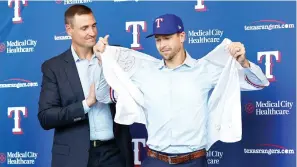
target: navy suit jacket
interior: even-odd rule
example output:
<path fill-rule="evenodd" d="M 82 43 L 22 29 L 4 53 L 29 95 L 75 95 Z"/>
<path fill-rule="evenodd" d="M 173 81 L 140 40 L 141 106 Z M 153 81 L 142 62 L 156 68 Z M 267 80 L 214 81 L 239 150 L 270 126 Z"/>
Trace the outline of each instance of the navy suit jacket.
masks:
<path fill-rule="evenodd" d="M 43 75 L 39 103 L 38 119 L 43 129 L 47 130 L 54 129 L 54 136 L 52 150 L 52 167 L 86 167 L 88 162 L 90 143 L 90 132 L 88 118 L 88 114 L 84 113 L 82 102 L 85 98 L 73 56 L 70 49 L 61 54 L 46 61 L 42 65 L 42 71 Z M 121 151 L 121 155 L 126 164 L 126 167 L 134 167 L 134 161 L 132 147 L 132 138 L 129 130 L 129 126 L 116 124 L 114 121 L 114 131 L 115 139 Z M 115 114 L 115 104 L 110 104 L 112 114 L 113 118 Z"/>

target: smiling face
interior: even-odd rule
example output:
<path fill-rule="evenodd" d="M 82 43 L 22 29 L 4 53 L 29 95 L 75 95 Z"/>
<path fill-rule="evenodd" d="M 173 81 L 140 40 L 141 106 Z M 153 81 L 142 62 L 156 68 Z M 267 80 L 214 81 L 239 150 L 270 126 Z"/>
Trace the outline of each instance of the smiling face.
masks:
<path fill-rule="evenodd" d="M 66 24 L 66 30 L 69 36 L 70 35 L 72 38 L 72 43 L 77 46 L 84 48 L 92 48 L 96 43 L 97 33 L 96 21 L 92 13 L 88 14 L 77 15 L 74 15 L 73 20 L 72 18 L 69 24 Z"/>
<path fill-rule="evenodd" d="M 185 40 L 185 33 L 183 32 L 181 33 L 177 33 L 170 35 L 155 35 L 156 47 L 163 59 L 167 61 L 170 61 L 175 58 L 176 54 L 180 52 L 183 47 L 183 44 Z"/>

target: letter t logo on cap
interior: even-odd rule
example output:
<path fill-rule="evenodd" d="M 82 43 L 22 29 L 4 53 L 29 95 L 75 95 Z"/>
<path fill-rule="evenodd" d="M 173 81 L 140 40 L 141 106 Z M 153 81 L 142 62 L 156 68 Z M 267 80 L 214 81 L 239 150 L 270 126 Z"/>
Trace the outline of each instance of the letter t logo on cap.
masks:
<path fill-rule="evenodd" d="M 160 28 L 160 22 L 163 22 L 163 18 L 157 18 L 155 22 L 157 22 L 157 23 L 156 27 L 159 28 Z"/>

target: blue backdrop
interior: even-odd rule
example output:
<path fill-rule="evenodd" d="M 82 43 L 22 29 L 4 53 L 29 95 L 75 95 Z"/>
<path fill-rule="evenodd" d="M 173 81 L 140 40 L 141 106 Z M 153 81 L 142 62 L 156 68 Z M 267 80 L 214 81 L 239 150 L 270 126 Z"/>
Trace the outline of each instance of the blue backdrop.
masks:
<path fill-rule="evenodd" d="M 200 58 L 209 52 L 225 38 L 241 42 L 245 45 L 248 59 L 258 64 L 269 79 L 271 83 L 269 87 L 261 91 L 251 92 L 243 92 L 242 96 L 243 138 L 241 142 L 229 144 L 217 142 L 208 153 L 210 167 L 291 167 L 296 166 L 296 45 L 296 2 L 242 2 L 186 1 L 161 2 L 153 1 L 133 1 L 125 0 L 120 2 L 83 0 L 79 1 L 61 0 L 43 2 L 18 0 L 11 1 L 0 1 L 0 55 L 1 59 L 0 64 L 0 125 L 0 166 L 20 166 L 27 164 L 38 167 L 50 167 L 50 162 L 53 131 L 45 131 L 40 127 L 37 117 L 39 96 L 41 80 L 41 65 L 43 61 L 59 54 L 69 48 L 71 41 L 65 32 L 64 25 L 64 11 L 73 3 L 84 3 L 92 8 L 97 19 L 100 37 L 110 33 L 110 43 L 117 44 L 153 55 L 159 58 L 153 39 L 145 39 L 146 35 L 150 32 L 153 19 L 157 16 L 166 13 L 174 13 L 183 19 L 187 36 L 186 48 L 194 58 Z M 133 138 L 135 157 L 135 166 L 140 165 L 145 155 L 146 130 L 143 125 L 136 124 L 131 127 Z"/>

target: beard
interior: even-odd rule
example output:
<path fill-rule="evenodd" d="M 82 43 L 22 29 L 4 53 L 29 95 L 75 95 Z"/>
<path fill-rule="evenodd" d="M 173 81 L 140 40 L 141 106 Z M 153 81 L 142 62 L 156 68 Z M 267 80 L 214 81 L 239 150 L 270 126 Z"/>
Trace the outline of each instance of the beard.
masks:
<path fill-rule="evenodd" d="M 162 55 L 162 56 L 164 60 L 168 61 L 172 61 L 177 54 L 180 50 L 180 48 L 176 48 L 178 49 L 170 49 L 170 51 L 166 53 L 162 52 L 159 53 Z"/>
<path fill-rule="evenodd" d="M 171 53 L 169 54 L 162 54 L 163 59 L 167 61 L 171 61 L 175 56 L 175 54 Z"/>

